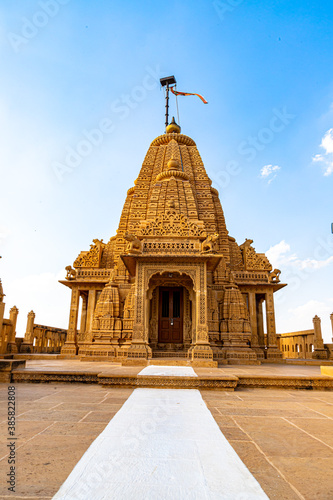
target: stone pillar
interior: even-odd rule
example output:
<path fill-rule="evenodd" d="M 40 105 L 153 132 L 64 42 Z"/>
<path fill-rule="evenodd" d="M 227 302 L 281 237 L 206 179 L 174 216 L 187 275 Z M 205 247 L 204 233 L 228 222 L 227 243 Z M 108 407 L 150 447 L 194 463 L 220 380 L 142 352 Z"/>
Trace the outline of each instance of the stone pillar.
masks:
<path fill-rule="evenodd" d="M 251 328 L 251 348 L 257 353 L 257 360 L 264 359 L 264 352 L 260 346 L 258 332 L 258 324 L 257 311 L 256 296 L 255 292 L 248 292 L 249 307 L 249 311 Z"/>
<path fill-rule="evenodd" d="M 72 288 L 72 292 L 70 310 L 69 324 L 66 341 L 64 345 L 61 350 L 61 355 L 71 356 L 75 356 L 77 353 L 77 326 L 79 303 L 79 292 L 78 288 Z"/>
<path fill-rule="evenodd" d="M 3 326 L 3 322 L 5 307 L 5 303 L 1 301 L 1 297 L 0 299 L 0 353 L 3 354 L 5 353 L 4 338 L 5 338 Z"/>
<path fill-rule="evenodd" d="M 324 346 L 322 335 L 321 326 L 321 320 L 317 315 L 313 318 L 314 334 L 314 351 L 312 355 L 313 360 L 314 359 L 327 359 L 327 352 Z"/>
<path fill-rule="evenodd" d="M 96 289 L 90 289 L 88 295 L 87 307 L 86 318 L 86 330 L 85 338 L 86 342 L 91 342 L 92 340 L 92 336 L 93 320 L 96 302 Z"/>
<path fill-rule="evenodd" d="M 282 359 L 282 352 L 278 348 L 276 334 L 275 318 L 274 305 L 273 290 L 269 289 L 266 293 L 266 312 L 267 334 L 267 358 L 271 361 L 276 360 L 278 361 Z"/>
<path fill-rule="evenodd" d="M 208 366 L 213 364 L 213 352 L 209 342 L 208 322 L 207 305 L 207 284 L 206 275 L 207 277 L 206 263 L 201 263 L 196 275 L 196 283 L 194 284 L 196 299 L 196 325 L 195 329 L 196 333 L 195 345 L 189 349 L 189 356 L 193 365 L 198 364 L 202 367 L 205 363 Z"/>
<path fill-rule="evenodd" d="M 257 326 L 257 332 L 259 345 L 262 350 L 265 350 L 265 338 L 264 331 L 263 310 L 263 299 L 260 297 L 256 296 L 256 306 Z"/>
<path fill-rule="evenodd" d="M 28 314 L 27 321 L 27 325 L 24 339 L 21 345 L 20 353 L 32 353 L 33 351 L 33 332 L 35 315 L 34 311 L 30 311 Z"/>
<path fill-rule="evenodd" d="M 10 310 L 10 314 L 9 318 L 11 322 L 11 330 L 8 341 L 7 346 L 7 352 L 10 353 L 17 353 L 18 351 L 16 343 L 15 344 L 16 328 L 17 318 L 19 310 L 16 306 L 13 306 Z"/>
<path fill-rule="evenodd" d="M 143 263 L 137 262 L 136 270 L 135 291 L 135 299 L 134 316 L 133 329 L 132 342 L 128 350 L 127 360 L 122 364 L 137 365 L 147 365 L 147 359 L 152 357 L 152 351 L 148 343 L 149 323 L 149 318 L 146 318 L 146 311 L 145 266 Z"/>
<path fill-rule="evenodd" d="M 1 279 L 0 280 L 0 339 L 5 340 L 3 339 L 2 339 L 3 325 L 3 321 L 5 308 L 5 304 L 3 301 L 3 297 L 6 295 L 3 293 L 3 289 Z"/>
<path fill-rule="evenodd" d="M 332 331 L 332 343 L 333 341 L 333 313 L 331 313 L 330 316 Z M 1 322 L 1 318 L 0 316 L 0 320 Z"/>

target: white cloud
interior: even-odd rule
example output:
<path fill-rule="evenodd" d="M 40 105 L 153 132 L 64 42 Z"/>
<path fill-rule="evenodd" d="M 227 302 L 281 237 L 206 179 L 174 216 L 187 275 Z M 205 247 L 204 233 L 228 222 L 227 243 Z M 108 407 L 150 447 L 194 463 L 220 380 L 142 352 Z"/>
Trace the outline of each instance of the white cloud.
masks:
<path fill-rule="evenodd" d="M 322 260 L 318 260 L 314 258 L 310 258 L 302 259 L 298 258 L 297 254 L 291 252 L 291 246 L 283 240 L 281 242 L 269 248 L 266 254 L 271 263 L 272 263 L 273 267 L 282 269 L 286 267 L 296 268 L 300 270 L 306 269 L 310 271 L 320 269 L 329 265 L 333 262 L 333 256 L 330 256 L 326 259 Z"/>
<path fill-rule="evenodd" d="M 322 331 L 324 342 L 331 342 L 331 327 L 329 317 L 333 310 L 333 298 L 331 297 L 324 301 L 310 300 L 303 304 L 294 308 L 288 308 L 289 317 L 288 320 L 288 325 L 291 329 L 288 331 L 297 331 L 314 329 L 312 320 L 315 315 L 318 315 L 322 321 Z"/>
<path fill-rule="evenodd" d="M 67 328 L 70 299 L 69 288 L 66 294 L 66 288 L 57 281 L 65 278 L 65 271 L 63 270 L 57 273 L 46 272 L 41 274 L 27 275 L 14 280 L 9 283 L 3 283 L 4 291 L 7 303 L 5 316 L 8 317 L 10 308 L 15 304 L 19 308 L 19 313 L 17 327 L 17 335 L 23 338 L 25 331 L 28 311 L 33 310 L 36 314 L 35 322 L 38 324 L 43 324 L 54 327 Z"/>
<path fill-rule="evenodd" d="M 266 253 L 266 255 L 270 261 L 275 267 L 285 258 L 285 254 L 290 251 L 290 245 L 288 244 L 283 240 L 281 242 L 269 248 L 269 249 Z"/>
<path fill-rule="evenodd" d="M 329 154 L 333 153 L 333 128 L 332 128 L 328 130 L 324 136 L 321 143 L 321 147 L 325 149 L 325 154 Z"/>
<path fill-rule="evenodd" d="M 1 225 L 0 226 L 0 242 L 3 243 L 3 239 L 4 240 L 9 236 L 10 232 L 8 227 Z"/>
<path fill-rule="evenodd" d="M 260 172 L 260 176 L 264 178 L 268 177 L 269 176 L 274 172 L 280 170 L 280 167 L 276 165 L 275 166 L 271 165 L 265 165 L 261 170 Z"/>
<path fill-rule="evenodd" d="M 323 163 L 324 167 L 324 176 L 330 176 L 333 172 L 333 128 L 330 128 L 325 134 L 321 142 L 320 147 L 324 149 L 324 154 L 317 154 L 312 158 L 313 162 L 319 162 Z"/>
<path fill-rule="evenodd" d="M 260 171 L 260 177 L 263 179 L 267 179 L 269 184 L 275 179 L 277 175 L 277 171 L 281 169 L 278 165 L 273 166 L 272 164 L 268 164 L 270 165 L 265 165 Z"/>

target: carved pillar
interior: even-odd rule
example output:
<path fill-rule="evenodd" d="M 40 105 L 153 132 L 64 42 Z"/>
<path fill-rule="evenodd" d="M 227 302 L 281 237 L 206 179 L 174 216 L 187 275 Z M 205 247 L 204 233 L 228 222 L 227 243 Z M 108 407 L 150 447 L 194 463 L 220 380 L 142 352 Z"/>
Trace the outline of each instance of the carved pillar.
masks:
<path fill-rule="evenodd" d="M 312 355 L 312 358 L 317 359 L 327 359 L 327 352 L 324 346 L 322 335 L 321 326 L 321 320 L 317 315 L 313 318 L 314 334 L 314 351 Z"/>
<path fill-rule="evenodd" d="M 263 350 L 260 345 L 258 331 L 259 330 L 258 326 L 257 305 L 256 296 L 255 292 L 248 292 L 248 300 L 249 310 L 251 329 L 251 347 L 256 353 L 259 360 L 264 358 L 264 354 Z M 261 319 L 262 329 L 261 333 L 262 335 L 262 339 L 264 339 L 263 332 L 263 325 L 262 310 L 261 306 Z"/>
<path fill-rule="evenodd" d="M 11 322 L 11 327 L 10 334 L 8 339 L 7 348 L 7 352 L 10 353 L 17 353 L 18 351 L 16 343 L 15 344 L 16 328 L 17 318 L 19 310 L 16 306 L 13 306 L 10 310 L 10 314 L 9 318 Z"/>
<path fill-rule="evenodd" d="M 152 351 L 148 344 L 149 322 L 149 316 L 147 319 L 147 315 L 146 294 L 146 278 L 145 274 L 146 268 L 144 263 L 137 262 L 135 288 L 135 298 L 133 332 L 131 345 L 128 350 L 127 364 L 146 364 L 146 360 L 152 357 Z"/>
<path fill-rule="evenodd" d="M 6 348 L 4 344 L 5 336 L 3 325 L 3 320 L 5 308 L 5 303 L 1 301 L 1 296 L 0 299 L 0 353 L 4 355 L 5 351 Z M 0 282 L 1 284 L 1 280 Z"/>
<path fill-rule="evenodd" d="M 33 334 L 35 315 L 34 311 L 30 311 L 28 314 L 27 319 L 27 325 L 24 339 L 21 345 L 20 352 L 23 353 L 32 353 L 33 351 Z"/>
<path fill-rule="evenodd" d="M 332 331 L 332 343 L 333 341 L 333 313 L 331 313 L 330 316 Z M 1 322 L 1 318 L 0 316 L 0 320 Z"/>
<path fill-rule="evenodd" d="M 72 292 L 70 310 L 69 324 L 66 341 L 64 345 L 61 350 L 61 354 L 73 356 L 77 355 L 77 323 L 78 319 L 79 299 L 80 296 L 78 288 L 73 287 Z"/>
<path fill-rule="evenodd" d="M 158 340 L 158 288 L 156 287 L 153 292 L 148 298 L 148 304 L 150 300 L 149 321 L 149 341 L 150 345 L 153 349 L 157 348 Z"/>
<path fill-rule="evenodd" d="M 277 342 L 276 333 L 275 318 L 274 307 L 273 290 L 269 289 L 266 293 L 266 312 L 267 334 L 267 359 L 282 359 L 282 352 L 278 349 Z"/>
<path fill-rule="evenodd" d="M 249 313 L 250 317 L 251 331 L 251 347 L 259 347 L 259 345 L 257 323 L 256 299 L 254 292 L 249 292 L 248 295 Z"/>
<path fill-rule="evenodd" d="M 0 347 L 3 346 L 4 340 L 4 338 L 2 338 L 3 330 L 3 321 L 5 308 L 5 304 L 3 301 L 3 297 L 6 295 L 3 293 L 3 289 L 1 279 L 0 280 Z"/>
<path fill-rule="evenodd" d="M 256 295 L 256 305 L 257 327 L 257 332 L 259 345 L 261 349 L 265 349 L 265 338 L 264 331 L 263 310 L 263 300 L 264 300 L 260 295 Z"/>
<path fill-rule="evenodd" d="M 213 359 L 213 351 L 210 346 L 209 341 L 208 326 L 207 303 L 207 284 L 206 275 L 207 277 L 206 263 L 202 263 L 198 265 L 194 286 L 196 297 L 196 334 L 195 345 L 189 349 L 189 354 L 193 363 L 197 360 L 200 360 L 201 365 L 203 360 L 207 360 L 207 362 L 211 362 Z"/>
<path fill-rule="evenodd" d="M 86 341 L 91 342 L 92 338 L 92 332 L 93 320 L 96 302 L 96 297 L 97 293 L 96 289 L 90 289 L 88 295 L 87 309 L 86 316 L 86 336 L 85 334 Z"/>

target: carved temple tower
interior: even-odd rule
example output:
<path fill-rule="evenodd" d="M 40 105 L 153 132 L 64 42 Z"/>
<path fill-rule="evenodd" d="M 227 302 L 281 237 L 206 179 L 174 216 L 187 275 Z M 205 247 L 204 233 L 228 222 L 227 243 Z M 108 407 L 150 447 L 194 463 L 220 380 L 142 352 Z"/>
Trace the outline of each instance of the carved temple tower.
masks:
<path fill-rule="evenodd" d="M 61 352 L 67 356 L 78 355 L 82 358 L 120 360 L 128 364 L 141 363 L 152 357 L 188 357 L 193 364 L 232 363 L 256 363 L 262 359 L 279 360 L 282 356 L 277 346 L 273 293 L 286 285 L 279 283 L 279 270 L 274 270 L 264 254 L 257 253 L 248 239 L 241 246 L 228 234 L 218 191 L 212 186 L 195 143 L 192 139 L 180 133 L 180 128 L 173 120 L 164 133 L 151 143 L 137 179 L 128 191 L 117 232 L 107 243 L 95 239 L 89 251 L 82 252 L 74 262 L 74 269 L 67 267 L 67 279 L 60 282 L 72 289 L 68 335 Z"/>

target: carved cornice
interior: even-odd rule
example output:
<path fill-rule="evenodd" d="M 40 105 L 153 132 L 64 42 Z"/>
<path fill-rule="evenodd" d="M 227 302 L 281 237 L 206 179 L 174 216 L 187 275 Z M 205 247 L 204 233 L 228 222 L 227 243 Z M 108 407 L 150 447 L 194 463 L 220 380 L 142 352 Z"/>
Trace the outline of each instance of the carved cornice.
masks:
<path fill-rule="evenodd" d="M 183 144 L 190 146 L 196 146 L 196 143 L 189 137 L 185 135 L 176 133 L 168 133 L 170 134 L 165 134 L 157 137 L 154 140 L 151 144 L 151 146 L 156 146 L 168 144 L 171 140 L 176 140 L 178 143 Z"/>
<path fill-rule="evenodd" d="M 189 180 L 189 177 L 185 172 L 177 170 L 166 170 L 157 175 L 156 180 L 157 181 L 159 181 L 167 179 L 172 177 L 181 179 L 186 181 Z"/>

